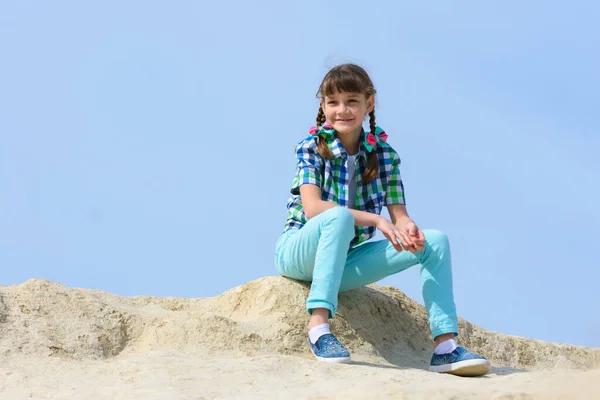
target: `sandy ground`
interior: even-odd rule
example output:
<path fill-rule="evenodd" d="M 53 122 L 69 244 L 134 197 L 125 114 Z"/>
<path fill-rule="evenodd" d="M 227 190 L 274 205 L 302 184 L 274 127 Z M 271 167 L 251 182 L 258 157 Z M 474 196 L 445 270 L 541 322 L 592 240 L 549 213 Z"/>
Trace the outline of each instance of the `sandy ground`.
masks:
<path fill-rule="evenodd" d="M 118 358 L 107 361 L 80 361 L 53 359 L 40 360 L 29 357 L 15 357 L 3 360 L 0 367 L 0 395 L 2 399 L 178 399 L 182 400 L 231 398 L 250 399 L 365 399 L 376 398 L 413 399 L 595 399 L 600 397 L 600 369 L 584 371 L 572 370 L 558 370 L 525 372 L 509 369 L 494 369 L 491 374 L 480 378 L 463 378 L 427 372 L 423 369 L 403 368 L 362 357 L 355 357 L 354 363 L 347 365 L 329 365 L 315 362 L 306 357 L 278 355 L 264 355 L 249 357 L 206 356 L 202 358 L 162 352 Z"/>
<path fill-rule="evenodd" d="M 494 366 L 491 374 L 478 378 L 464 378 L 427 372 L 426 367 L 432 350 L 424 308 L 396 289 L 374 285 L 341 295 L 339 313 L 332 322 L 332 330 L 352 350 L 353 362 L 347 365 L 329 365 L 314 361 L 304 342 L 307 317 L 304 310 L 306 285 L 281 278 L 267 277 L 232 289 L 217 297 L 192 299 L 117 296 L 99 291 L 69 288 L 58 283 L 37 279 L 9 287 L 0 287 L 0 399 L 208 399 L 231 398 L 258 399 L 360 399 L 384 398 L 405 399 L 600 399 L 600 353 L 598 349 L 544 342 L 486 331 L 461 319 L 459 342 L 491 359 Z"/>

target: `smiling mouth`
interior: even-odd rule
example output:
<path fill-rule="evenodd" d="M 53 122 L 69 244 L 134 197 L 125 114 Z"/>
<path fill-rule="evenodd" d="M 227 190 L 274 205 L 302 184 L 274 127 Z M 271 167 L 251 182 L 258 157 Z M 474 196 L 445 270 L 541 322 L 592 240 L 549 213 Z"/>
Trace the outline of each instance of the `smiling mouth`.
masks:
<path fill-rule="evenodd" d="M 350 122 L 354 120 L 353 118 L 351 119 L 337 119 L 338 122 Z"/>

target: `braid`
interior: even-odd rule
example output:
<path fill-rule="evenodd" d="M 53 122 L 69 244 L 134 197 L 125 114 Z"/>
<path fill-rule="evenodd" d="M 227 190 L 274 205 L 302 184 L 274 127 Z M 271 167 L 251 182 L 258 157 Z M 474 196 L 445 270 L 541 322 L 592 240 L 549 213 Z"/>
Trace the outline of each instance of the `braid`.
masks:
<path fill-rule="evenodd" d="M 318 151 L 321 156 L 326 159 L 329 159 L 333 157 L 333 154 L 325 141 L 322 137 L 319 137 L 318 144 Z M 326 122 L 326 118 L 323 110 L 320 105 L 316 119 L 317 130 Z"/>
<path fill-rule="evenodd" d="M 316 123 L 317 129 L 318 129 L 324 124 L 326 119 L 325 116 L 324 112 L 321 106 L 320 105 L 316 119 Z"/>
<path fill-rule="evenodd" d="M 374 109 L 369 113 L 369 118 L 370 132 L 374 134 L 375 134 L 376 126 L 376 119 Z"/>
<path fill-rule="evenodd" d="M 367 166 L 364 173 L 362 177 L 365 184 L 367 184 L 373 181 L 377 175 L 379 171 L 378 159 L 375 147 L 368 155 L 367 160 Z M 369 114 L 369 120 L 370 132 L 375 135 L 376 126 L 376 122 L 374 108 Z"/>

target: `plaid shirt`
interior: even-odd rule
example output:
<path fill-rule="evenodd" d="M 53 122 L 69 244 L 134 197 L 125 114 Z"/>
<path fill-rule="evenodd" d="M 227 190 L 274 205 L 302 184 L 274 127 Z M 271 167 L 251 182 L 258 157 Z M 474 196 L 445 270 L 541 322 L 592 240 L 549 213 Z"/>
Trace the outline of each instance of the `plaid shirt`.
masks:
<path fill-rule="evenodd" d="M 299 229 L 308 221 L 302 206 L 299 188 L 303 184 L 312 184 L 321 188 L 322 200 L 332 202 L 347 207 L 348 203 L 349 178 L 348 173 L 348 155 L 337 135 L 325 139 L 316 135 L 310 135 L 296 145 L 297 167 L 291 190 L 292 196 L 286 205 L 289 211 L 284 230 Z M 363 143 L 365 132 L 363 131 L 360 140 L 360 148 L 356 168 L 356 188 L 355 209 L 380 215 L 383 205 L 400 204 L 405 204 L 404 189 L 400 173 L 400 158 L 393 148 L 386 143 L 378 142 L 373 151 L 376 151 L 379 162 L 379 172 L 375 179 L 369 184 L 363 184 L 362 175 L 366 168 L 367 160 L 367 151 Z M 355 236 L 350 245 L 355 246 L 375 236 L 376 228 L 372 226 L 355 226 Z M 331 160 L 325 159 L 319 154 L 317 145 L 319 140 L 326 140 L 334 156 Z"/>

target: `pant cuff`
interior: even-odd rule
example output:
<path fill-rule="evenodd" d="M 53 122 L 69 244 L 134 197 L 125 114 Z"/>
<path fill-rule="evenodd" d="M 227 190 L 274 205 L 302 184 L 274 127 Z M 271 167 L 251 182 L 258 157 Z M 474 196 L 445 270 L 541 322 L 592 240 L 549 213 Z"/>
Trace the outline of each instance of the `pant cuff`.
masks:
<path fill-rule="evenodd" d="M 318 308 L 325 308 L 329 310 L 329 317 L 330 319 L 334 317 L 336 309 L 334 305 L 332 303 L 325 301 L 313 301 L 309 300 L 308 302 L 307 300 L 307 310 L 310 315 L 312 315 L 312 310 Z"/>
<path fill-rule="evenodd" d="M 445 334 L 454 333 L 454 337 L 458 336 L 458 327 L 455 325 L 447 325 L 449 326 L 444 326 L 433 328 L 432 329 L 432 339 L 435 339 L 435 337 Z"/>

